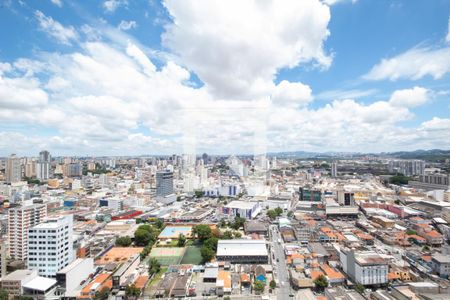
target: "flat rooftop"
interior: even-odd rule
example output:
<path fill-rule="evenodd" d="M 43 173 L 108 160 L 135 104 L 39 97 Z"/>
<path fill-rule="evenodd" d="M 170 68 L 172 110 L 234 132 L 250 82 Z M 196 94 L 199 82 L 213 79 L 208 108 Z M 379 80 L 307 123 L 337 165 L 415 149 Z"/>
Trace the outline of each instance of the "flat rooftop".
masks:
<path fill-rule="evenodd" d="M 136 254 L 140 254 L 142 252 L 143 248 L 144 247 L 113 247 L 106 253 L 95 262 L 96 264 L 100 265 L 104 265 L 110 263 L 122 263 L 128 261 L 129 258 Z"/>
<path fill-rule="evenodd" d="M 23 285 L 24 288 L 44 292 L 56 285 L 57 281 L 54 279 L 38 276 Z"/>
<path fill-rule="evenodd" d="M 231 208 L 246 209 L 253 209 L 256 204 L 256 202 L 252 202 L 235 200 L 226 205 L 227 208 Z"/>
<path fill-rule="evenodd" d="M 386 260 L 377 253 L 375 252 L 362 252 L 358 253 L 355 253 L 355 259 L 358 264 L 363 265 L 380 265 L 387 264 Z"/>
<path fill-rule="evenodd" d="M 250 256 L 267 256 L 268 254 L 265 240 L 254 240 L 238 239 L 233 240 L 219 240 L 217 248 L 217 256 L 243 256 L 241 255 Z"/>

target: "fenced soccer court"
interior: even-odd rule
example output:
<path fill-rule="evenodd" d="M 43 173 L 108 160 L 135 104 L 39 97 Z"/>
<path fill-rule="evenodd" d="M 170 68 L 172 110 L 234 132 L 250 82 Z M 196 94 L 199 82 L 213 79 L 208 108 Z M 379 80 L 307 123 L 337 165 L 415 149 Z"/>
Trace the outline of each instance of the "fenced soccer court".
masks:
<path fill-rule="evenodd" d="M 185 251 L 185 248 L 173 247 L 154 247 L 151 251 L 150 256 L 151 258 L 155 258 L 159 261 L 161 265 L 166 266 L 179 264 L 184 255 Z"/>

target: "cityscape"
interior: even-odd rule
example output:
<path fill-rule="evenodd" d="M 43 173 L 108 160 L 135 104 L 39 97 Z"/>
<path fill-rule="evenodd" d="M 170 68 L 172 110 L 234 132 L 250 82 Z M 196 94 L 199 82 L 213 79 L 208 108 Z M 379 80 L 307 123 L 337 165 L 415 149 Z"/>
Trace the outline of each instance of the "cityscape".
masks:
<path fill-rule="evenodd" d="M 28 1 L 0 0 L 0 227 L 0 300 L 135 300 L 139 299 L 354 300 L 450 300 L 450 1 L 415 0 L 101 0 L 89 1 L 57 0 Z"/>

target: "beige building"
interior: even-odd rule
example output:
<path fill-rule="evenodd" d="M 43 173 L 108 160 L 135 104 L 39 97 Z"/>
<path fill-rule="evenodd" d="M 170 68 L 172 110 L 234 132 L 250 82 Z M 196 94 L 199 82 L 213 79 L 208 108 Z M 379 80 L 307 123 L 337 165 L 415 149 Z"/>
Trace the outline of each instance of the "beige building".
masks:
<path fill-rule="evenodd" d="M 9 247 L 10 258 L 14 260 L 19 260 L 24 261 L 27 259 L 28 241 L 28 230 L 32 227 L 42 222 L 42 221 L 47 215 L 47 207 L 43 204 L 34 204 L 32 205 L 22 206 L 9 209 L 8 212 L 8 225 Z"/>
<path fill-rule="evenodd" d="M 5 173 L 5 178 L 7 183 L 15 183 L 21 181 L 21 167 L 20 158 L 18 157 L 14 154 L 12 154 L 7 160 L 6 164 Z"/>

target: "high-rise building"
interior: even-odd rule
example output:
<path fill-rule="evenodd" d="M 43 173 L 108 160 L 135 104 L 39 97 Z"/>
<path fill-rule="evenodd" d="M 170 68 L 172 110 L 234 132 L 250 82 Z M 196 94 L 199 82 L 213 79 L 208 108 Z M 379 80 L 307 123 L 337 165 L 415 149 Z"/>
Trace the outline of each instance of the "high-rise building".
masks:
<path fill-rule="evenodd" d="M 167 170 L 156 171 L 156 196 L 159 197 L 164 197 L 174 193 L 173 184 L 173 172 L 171 172 Z"/>
<path fill-rule="evenodd" d="M 54 278 L 56 277 L 56 273 L 68 265 L 74 260 L 73 239 L 73 215 L 67 215 L 59 217 L 46 219 L 43 223 L 36 225 L 29 229 L 28 244 L 28 269 L 37 269 L 40 276 Z"/>
<path fill-rule="evenodd" d="M 25 176 L 29 178 L 36 177 L 36 161 L 32 160 L 28 160 L 25 165 Z"/>
<path fill-rule="evenodd" d="M 389 172 L 394 173 L 400 173 L 406 176 L 408 176 L 423 175 L 425 171 L 425 162 L 421 160 L 391 160 L 388 164 L 388 168 Z"/>
<path fill-rule="evenodd" d="M 4 278 L 2 277 L 6 276 L 6 268 L 7 262 L 6 264 L 7 250 L 7 244 L 5 240 L 1 239 L 0 240 L 0 278 Z"/>
<path fill-rule="evenodd" d="M 79 163 L 71 163 L 69 164 L 65 164 L 63 168 L 63 175 L 69 177 L 78 177 L 82 176 L 82 165 Z"/>
<path fill-rule="evenodd" d="M 45 150 L 44 150 L 39 153 L 39 159 L 37 163 L 36 164 L 36 178 L 42 181 L 46 181 L 49 179 L 50 175 L 50 167 L 51 157 L 49 152 Z"/>
<path fill-rule="evenodd" d="M 32 205 L 28 205 L 12 208 L 8 210 L 8 224 L 9 246 L 9 251 L 11 259 L 25 261 L 27 258 L 28 236 L 28 229 L 40 223 L 47 215 L 47 207 L 43 204 L 36 204 Z"/>
<path fill-rule="evenodd" d="M 331 167 L 331 176 L 333 177 L 337 177 L 338 172 L 337 169 L 337 164 L 336 162 L 332 162 Z"/>
<path fill-rule="evenodd" d="M 13 154 L 7 159 L 6 166 L 6 171 L 5 169 L 6 181 L 8 183 L 15 183 L 20 181 L 21 179 L 21 167 L 20 158 L 19 158 L 14 154 Z"/>

